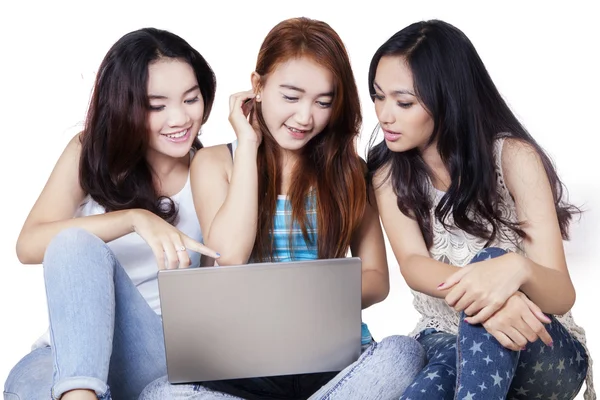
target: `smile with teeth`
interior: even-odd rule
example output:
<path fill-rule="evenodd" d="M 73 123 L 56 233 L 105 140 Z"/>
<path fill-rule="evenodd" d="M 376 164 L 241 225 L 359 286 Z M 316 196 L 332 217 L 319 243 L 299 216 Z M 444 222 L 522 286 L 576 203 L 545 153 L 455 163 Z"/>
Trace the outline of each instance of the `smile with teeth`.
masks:
<path fill-rule="evenodd" d="M 184 130 L 170 134 L 162 134 L 165 136 L 169 138 L 174 138 L 172 139 L 180 138 L 186 135 L 188 129 L 186 129 Z"/>
<path fill-rule="evenodd" d="M 297 133 L 304 134 L 309 132 L 311 130 L 301 130 L 296 128 L 290 127 L 292 126 L 284 125 L 291 131 Z"/>

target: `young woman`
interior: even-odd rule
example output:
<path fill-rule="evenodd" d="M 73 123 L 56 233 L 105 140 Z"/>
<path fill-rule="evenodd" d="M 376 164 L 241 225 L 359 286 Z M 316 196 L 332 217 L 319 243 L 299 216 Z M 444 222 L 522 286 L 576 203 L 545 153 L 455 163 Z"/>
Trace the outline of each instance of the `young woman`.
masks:
<path fill-rule="evenodd" d="M 192 166 L 192 185 L 196 207 L 207 245 L 224 250 L 217 263 L 222 266 L 252 262 L 346 257 L 348 250 L 362 259 L 362 307 L 366 308 L 383 300 L 388 295 L 389 281 L 383 236 L 376 207 L 367 198 L 364 164 L 357 154 L 355 141 L 362 121 L 357 91 L 347 53 L 339 36 L 325 23 L 304 18 L 283 21 L 271 30 L 260 49 L 255 72 L 251 74 L 252 90 L 231 96 L 229 120 L 238 138 L 231 151 L 225 145 L 202 149 Z M 169 385 L 164 378 L 149 386 L 142 395 L 142 399 L 183 398 L 196 399 L 228 398 L 263 399 L 397 399 L 424 364 L 424 352 L 415 340 L 407 337 L 389 337 L 378 343 L 373 342 L 367 327 L 363 325 L 363 353 L 357 362 L 340 373 L 326 373 L 201 383 L 197 385 Z M 250 122 L 246 117 L 251 107 Z"/>
<path fill-rule="evenodd" d="M 49 336 L 36 343 L 35 349 L 13 368 L 5 385 L 4 399 L 111 399 L 111 394 L 118 398 L 135 399 L 147 384 L 166 373 L 156 272 L 162 268 L 183 268 L 200 265 L 198 252 L 215 258 L 219 255 L 201 244 L 202 236 L 193 204 L 189 178 L 189 167 L 194 153 L 202 147 L 197 138 L 200 128 L 208 118 L 214 98 L 216 82 L 212 70 L 200 54 L 181 38 L 169 32 L 148 28 L 129 33 L 114 44 L 100 65 L 84 130 L 68 144 L 23 226 L 17 245 L 18 258 L 25 264 L 43 263 L 50 323 Z"/>
<path fill-rule="evenodd" d="M 427 352 L 428 363 L 403 395 L 402 399 L 487 399 L 522 398 L 567 399 L 576 396 L 588 371 L 586 398 L 594 398 L 583 330 L 575 324 L 569 311 L 574 303 L 575 292 L 569 276 L 561 239 L 566 238 L 571 215 L 578 210 L 563 201 L 561 183 L 548 157 L 518 121 L 501 97 L 469 39 L 458 29 L 442 21 L 428 21 L 413 24 L 395 34 L 378 49 L 372 60 L 369 73 L 369 87 L 385 140 L 369 150 L 368 166 L 384 227 L 404 277 L 414 293 L 416 307 L 422 317 L 414 333 Z"/>

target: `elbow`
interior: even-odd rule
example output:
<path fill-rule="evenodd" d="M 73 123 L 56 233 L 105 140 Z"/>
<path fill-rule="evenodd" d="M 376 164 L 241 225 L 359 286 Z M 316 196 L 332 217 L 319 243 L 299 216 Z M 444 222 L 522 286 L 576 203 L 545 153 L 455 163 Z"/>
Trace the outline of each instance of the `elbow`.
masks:
<path fill-rule="evenodd" d="M 35 257 L 34 252 L 31 246 L 27 245 L 27 242 L 20 237 L 19 238 L 16 245 L 16 254 L 18 259 L 21 264 L 28 265 L 38 264 L 42 261 Z"/>

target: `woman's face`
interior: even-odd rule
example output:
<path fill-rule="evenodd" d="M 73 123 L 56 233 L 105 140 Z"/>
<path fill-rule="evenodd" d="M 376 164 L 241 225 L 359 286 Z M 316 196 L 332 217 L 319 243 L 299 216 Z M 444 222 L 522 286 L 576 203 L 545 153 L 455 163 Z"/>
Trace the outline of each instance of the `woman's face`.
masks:
<path fill-rule="evenodd" d="M 202 124 L 204 108 L 203 100 L 194 71 L 188 63 L 177 59 L 163 58 L 149 65 L 147 92 L 149 97 L 150 108 L 148 116 L 150 135 L 149 151 L 175 158 L 180 158 L 185 156 L 189 153 L 192 143 L 197 136 Z"/>
<path fill-rule="evenodd" d="M 415 95 L 412 73 L 404 58 L 399 56 L 384 56 L 379 60 L 373 85 L 375 110 L 384 134 L 386 144 L 389 149 L 395 152 L 402 152 L 417 148 L 422 151 L 428 144 L 434 129 L 434 121 L 427 110 Z"/>
<path fill-rule="evenodd" d="M 273 71 L 266 76 L 266 81 L 258 93 L 261 97 L 263 117 L 269 131 L 277 143 L 285 150 L 296 151 L 304 147 L 310 140 L 323 131 L 329 122 L 331 115 L 331 109 L 334 93 L 334 86 L 332 73 L 309 58 L 304 57 L 291 59 L 278 65 Z"/>

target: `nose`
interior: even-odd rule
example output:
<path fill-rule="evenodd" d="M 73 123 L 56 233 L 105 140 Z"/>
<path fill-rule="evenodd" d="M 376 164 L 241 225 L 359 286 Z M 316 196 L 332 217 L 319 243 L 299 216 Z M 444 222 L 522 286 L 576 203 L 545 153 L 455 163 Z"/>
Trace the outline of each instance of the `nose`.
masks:
<path fill-rule="evenodd" d="M 179 127 L 184 125 L 190 120 L 189 116 L 184 108 L 176 106 L 174 106 L 167 108 L 169 113 L 167 122 L 170 127 Z"/>
<path fill-rule="evenodd" d="M 376 113 L 379 120 L 380 124 L 385 125 L 390 125 L 395 122 L 394 107 L 394 101 L 390 101 L 386 100 L 376 103 Z"/>
<path fill-rule="evenodd" d="M 295 115 L 295 122 L 300 125 L 307 126 L 311 124 L 312 120 L 312 102 L 307 101 L 305 102 L 299 103 Z"/>

